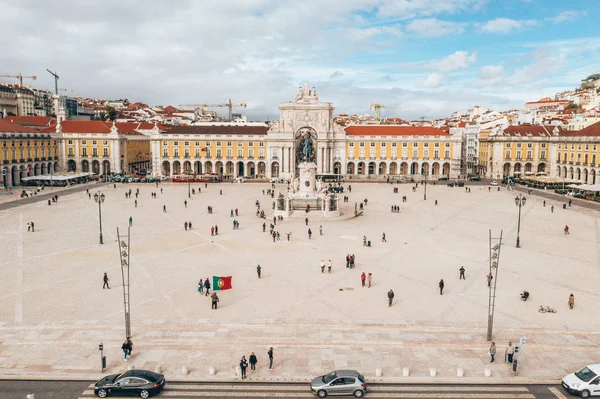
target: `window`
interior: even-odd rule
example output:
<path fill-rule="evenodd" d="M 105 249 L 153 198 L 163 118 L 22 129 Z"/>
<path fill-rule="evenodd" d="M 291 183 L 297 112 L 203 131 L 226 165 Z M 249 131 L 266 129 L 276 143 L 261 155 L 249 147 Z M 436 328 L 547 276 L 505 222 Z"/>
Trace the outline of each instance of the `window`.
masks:
<path fill-rule="evenodd" d="M 189 148 L 187 146 L 184 150 L 184 157 L 189 158 L 190 154 Z"/>
<path fill-rule="evenodd" d="M 73 140 L 68 140 L 68 144 L 71 145 L 73 144 Z M 13 144 L 14 146 L 14 141 Z"/>
<path fill-rule="evenodd" d="M 206 158 L 211 158 L 211 149 L 210 147 L 206 147 L 206 152 L 205 150 L 206 156 Z"/>
<path fill-rule="evenodd" d="M 92 145 L 97 145 L 97 141 L 95 140 L 93 140 L 92 143 Z"/>
<path fill-rule="evenodd" d="M 249 150 L 248 154 L 249 158 L 254 158 L 254 148 L 249 148 Z"/>
<path fill-rule="evenodd" d="M 200 149 L 201 148 L 197 147 L 195 149 L 195 156 L 196 158 L 200 158 Z"/>
<path fill-rule="evenodd" d="M 221 146 L 221 142 L 217 141 L 216 144 L 217 147 L 220 147 Z"/>
<path fill-rule="evenodd" d="M 542 143 L 541 146 L 541 148 L 546 148 L 546 143 Z M 559 147 L 560 149 L 560 144 Z"/>
<path fill-rule="evenodd" d="M 403 143 L 402 152 L 402 156 L 403 158 L 407 158 L 408 156 L 408 150 L 407 143 Z"/>
<path fill-rule="evenodd" d="M 543 160 L 547 159 L 546 158 L 546 153 L 545 151 L 541 151 L 540 154 L 540 158 Z M 559 155 L 560 157 L 560 154 Z M 560 163 L 560 160 L 559 161 Z"/>
<path fill-rule="evenodd" d="M 517 143 L 516 147 L 519 148 L 521 148 L 522 144 L 521 146 L 521 143 Z"/>
<path fill-rule="evenodd" d="M 418 149 L 417 147 L 413 147 L 412 156 L 413 158 L 417 158 L 418 156 Z"/>
<path fill-rule="evenodd" d="M 108 156 L 108 149 L 109 148 L 105 147 L 103 149 L 103 156 L 106 156 L 104 157 Z"/>
<path fill-rule="evenodd" d="M 408 143 L 402 143 L 402 147 L 405 148 L 408 146 Z"/>
<path fill-rule="evenodd" d="M 532 148 L 532 143 L 527 143 L 527 147 L 530 148 Z"/>
<path fill-rule="evenodd" d="M 242 142 L 238 142 L 237 145 L 238 147 L 242 147 L 243 145 L 243 143 Z"/>
<path fill-rule="evenodd" d="M 260 142 L 259 145 L 259 147 L 264 147 L 264 142 Z"/>
<path fill-rule="evenodd" d="M 253 145 L 253 142 L 249 142 L 248 145 L 250 147 L 254 146 Z"/>
<path fill-rule="evenodd" d="M 573 162 L 574 158 L 574 154 L 572 153 L 570 153 L 570 162 Z"/>
<path fill-rule="evenodd" d="M 167 148 L 163 148 L 163 157 L 168 157 L 168 150 Z"/>
<path fill-rule="evenodd" d="M 98 150 L 95 146 L 92 150 L 92 156 L 97 157 L 98 155 Z"/>
<path fill-rule="evenodd" d="M 103 145 L 106 146 L 108 145 L 108 141 L 104 140 L 106 141 L 103 141 Z"/>
<path fill-rule="evenodd" d="M 175 146 L 178 146 L 179 145 L 178 141 L 176 141 L 172 144 Z"/>
<path fill-rule="evenodd" d="M 439 149 L 435 149 L 434 152 L 434 157 L 435 159 L 439 159 Z"/>
<path fill-rule="evenodd" d="M 592 162 L 595 166 L 596 162 L 596 154 L 592 154 Z"/>
<path fill-rule="evenodd" d="M 205 142 L 205 146 L 208 147 L 212 144 L 209 142 Z"/>
<path fill-rule="evenodd" d="M 427 143 L 425 143 L 425 146 L 423 152 L 423 156 L 424 158 L 428 158 L 429 156 L 429 149 L 427 145 Z"/>
<path fill-rule="evenodd" d="M 596 151 L 596 145 L 593 145 L 593 151 Z"/>
<path fill-rule="evenodd" d="M 427 148 L 428 148 L 428 144 L 430 143 L 424 143 L 424 147 Z"/>
<path fill-rule="evenodd" d="M 579 145 L 578 146 L 578 150 L 581 150 L 582 148 L 581 144 Z"/>
<path fill-rule="evenodd" d="M 231 147 L 232 146 L 232 142 L 227 142 L 227 147 Z"/>
<path fill-rule="evenodd" d="M 184 142 L 184 146 L 189 146 L 189 142 L 185 141 L 187 142 Z"/>
<path fill-rule="evenodd" d="M 243 158 L 243 149 L 240 147 L 238 147 L 237 152 L 237 157 L 239 158 Z"/>
<path fill-rule="evenodd" d="M 449 150 L 445 150 L 445 158 L 448 159 L 450 158 L 450 152 Z"/>
<path fill-rule="evenodd" d="M 561 149 L 562 149 L 562 144 L 559 144 L 558 148 Z"/>
<path fill-rule="evenodd" d="M 510 148 L 511 146 L 511 144 L 510 143 L 506 143 L 506 148 Z"/>
<path fill-rule="evenodd" d="M 392 147 L 397 147 L 397 143 L 392 143 Z"/>
<path fill-rule="evenodd" d="M 352 142 L 350 142 L 349 145 L 349 147 L 354 147 L 354 143 Z"/>
<path fill-rule="evenodd" d="M 233 157 L 232 152 L 232 148 L 227 148 L 227 158 L 231 158 Z"/>
<path fill-rule="evenodd" d="M 82 156 L 86 157 L 87 155 L 87 149 L 88 148 L 84 147 L 82 149 Z"/>
<path fill-rule="evenodd" d="M 586 163 L 588 163 L 588 154 L 585 154 L 584 157 L 584 163 L 588 164 Z"/>
<path fill-rule="evenodd" d="M 359 157 L 364 159 L 365 155 L 364 143 L 360 143 L 361 145 L 359 149 L 360 150 L 359 153 Z"/>
<path fill-rule="evenodd" d="M 448 148 L 450 147 L 450 143 L 445 143 L 445 147 Z"/>
<path fill-rule="evenodd" d="M 511 159 L 511 155 L 510 151 L 506 151 L 505 155 L 505 159 Z"/>
<path fill-rule="evenodd" d="M 259 157 L 260 159 L 264 159 L 264 148 L 259 148 Z"/>
<path fill-rule="evenodd" d="M 574 150 L 575 149 L 575 145 L 573 143 L 571 146 L 571 150 Z"/>
<path fill-rule="evenodd" d="M 382 144 L 381 142 L 381 147 L 384 148 L 386 147 L 386 143 L 384 141 Z"/>
<path fill-rule="evenodd" d="M 364 147 L 364 143 L 361 142 L 360 145 L 360 147 Z"/>
<path fill-rule="evenodd" d="M 391 152 L 391 156 L 392 158 L 396 158 L 397 156 L 397 146 L 396 148 L 395 143 L 393 143 Z"/>
<path fill-rule="evenodd" d="M 521 150 L 517 150 L 516 154 L 516 158 L 519 159 L 521 159 L 522 155 L 522 154 Z"/>
<path fill-rule="evenodd" d="M 374 144 L 376 143 L 371 143 L 370 150 L 370 155 L 368 155 L 372 158 L 375 158 L 376 156 L 376 148 Z"/>
<path fill-rule="evenodd" d="M 68 156 L 73 156 L 73 149 L 74 148 L 70 147 L 68 149 Z M 14 149 L 13 152 L 13 158 L 15 157 L 14 153 Z M 21 158 L 23 158 L 22 155 L 21 153 Z"/>
<path fill-rule="evenodd" d="M 527 159 L 530 159 L 528 160 L 532 159 L 532 152 L 533 151 L 529 150 L 527 152 Z"/>
<path fill-rule="evenodd" d="M 562 154 L 558 153 L 557 160 L 558 164 L 559 163 L 561 162 L 561 155 Z M 545 155 L 542 151 L 541 158 L 544 159 L 545 157 Z"/>
<path fill-rule="evenodd" d="M 179 157 L 179 148 L 174 148 L 174 157 Z"/>
<path fill-rule="evenodd" d="M 439 148 L 439 143 L 435 143 L 434 146 L 435 148 Z"/>
<path fill-rule="evenodd" d="M 86 145 L 87 143 L 87 141 L 86 140 L 82 140 L 82 145 Z"/>
<path fill-rule="evenodd" d="M 585 146 L 585 150 L 588 151 L 589 149 L 589 145 L 586 144 Z"/>
<path fill-rule="evenodd" d="M 221 158 L 222 156 L 222 150 L 221 148 L 217 148 L 216 151 L 216 156 L 217 158 Z"/>
<path fill-rule="evenodd" d="M 200 142 L 195 142 L 195 146 L 198 147 L 200 146 Z"/>
<path fill-rule="evenodd" d="M 272 151 L 272 158 L 278 158 L 278 150 L 277 148 L 273 148 Z"/>

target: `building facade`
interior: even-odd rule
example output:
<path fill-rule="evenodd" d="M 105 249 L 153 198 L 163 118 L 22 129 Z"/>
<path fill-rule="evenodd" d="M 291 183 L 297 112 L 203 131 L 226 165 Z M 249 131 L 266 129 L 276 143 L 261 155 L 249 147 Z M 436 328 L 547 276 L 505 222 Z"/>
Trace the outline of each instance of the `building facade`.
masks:
<path fill-rule="evenodd" d="M 53 134 L 41 132 L 35 129 L 11 122 L 6 119 L 0 119 L 0 165 L 2 172 L 0 176 L 0 186 L 7 188 L 20 185 L 21 179 L 25 177 L 43 175 L 60 169 L 58 140 Z"/>

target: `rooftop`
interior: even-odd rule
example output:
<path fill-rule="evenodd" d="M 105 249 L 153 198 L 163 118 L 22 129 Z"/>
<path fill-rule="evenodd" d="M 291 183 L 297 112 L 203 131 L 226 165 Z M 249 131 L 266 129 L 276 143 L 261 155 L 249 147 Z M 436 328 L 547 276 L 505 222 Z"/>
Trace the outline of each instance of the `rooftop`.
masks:
<path fill-rule="evenodd" d="M 253 125 L 201 125 L 197 126 L 174 126 L 166 129 L 165 134 L 188 134 L 211 135 L 266 135 L 269 129 L 269 127 L 265 125 L 261 125 L 257 126 Z"/>
<path fill-rule="evenodd" d="M 387 125 L 353 125 L 345 128 L 346 134 L 350 136 L 449 136 L 447 130 L 438 129 L 430 126 L 409 126 Z"/>

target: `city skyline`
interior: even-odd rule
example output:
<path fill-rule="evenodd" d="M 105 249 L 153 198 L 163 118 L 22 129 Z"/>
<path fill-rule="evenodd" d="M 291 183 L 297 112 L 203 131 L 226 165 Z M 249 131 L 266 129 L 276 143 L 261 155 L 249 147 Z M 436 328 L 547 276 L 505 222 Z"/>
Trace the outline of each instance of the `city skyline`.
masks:
<path fill-rule="evenodd" d="M 252 120 L 277 118 L 279 102 L 292 100 L 298 86 L 307 80 L 318 89 L 321 100 L 334 102 L 337 113 L 369 114 L 368 103 L 374 101 L 399 106 L 399 110 L 385 110 L 381 114 L 409 119 L 444 117 L 477 104 L 499 110 L 522 108 L 524 103 L 578 86 L 586 76 L 600 71 L 600 43 L 594 35 L 595 10 L 578 1 L 567 4 L 534 0 L 509 4 L 486 0 L 408 1 L 369 0 L 345 2 L 343 9 L 334 1 L 298 3 L 257 0 L 214 5 L 208 8 L 192 2 L 171 3 L 160 2 L 144 7 L 142 2 L 129 2 L 123 6 L 108 0 L 100 10 L 84 4 L 54 3 L 50 6 L 38 1 L 14 3 L 0 1 L 2 24 L 15 35 L 6 35 L 0 42 L 5 50 L 2 73 L 20 73 L 39 76 L 33 87 L 52 89 L 55 81 L 44 69 L 56 71 L 60 77 L 59 87 L 74 90 L 68 94 L 101 98 L 125 98 L 154 105 L 220 102 L 227 98 L 249 104 L 246 112 Z"/>

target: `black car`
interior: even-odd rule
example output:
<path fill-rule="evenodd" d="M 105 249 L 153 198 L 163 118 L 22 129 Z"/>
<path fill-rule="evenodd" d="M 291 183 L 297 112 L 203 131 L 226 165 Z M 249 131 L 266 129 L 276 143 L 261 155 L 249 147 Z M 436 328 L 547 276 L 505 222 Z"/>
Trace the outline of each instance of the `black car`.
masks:
<path fill-rule="evenodd" d="M 96 383 L 94 387 L 94 393 L 99 397 L 104 398 L 109 395 L 126 396 L 137 395 L 143 398 L 149 398 L 151 395 L 159 393 L 165 387 L 165 375 L 145 370 L 130 370 L 122 374 L 115 374 L 106 376 Z"/>

